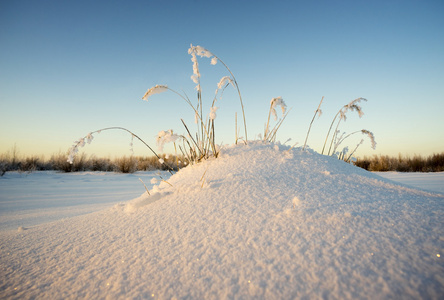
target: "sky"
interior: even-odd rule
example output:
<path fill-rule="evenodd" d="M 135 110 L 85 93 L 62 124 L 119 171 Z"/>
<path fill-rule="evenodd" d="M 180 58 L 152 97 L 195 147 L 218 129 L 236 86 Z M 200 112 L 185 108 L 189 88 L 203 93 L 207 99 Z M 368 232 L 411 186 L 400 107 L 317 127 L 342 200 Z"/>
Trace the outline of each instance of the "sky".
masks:
<path fill-rule="evenodd" d="M 67 152 L 73 142 L 93 131 L 112 126 L 124 127 L 136 134 L 156 150 L 156 135 L 161 130 L 173 129 L 176 133 L 185 134 L 181 119 L 194 129 L 194 113 L 182 99 L 170 91 L 155 95 L 145 102 L 141 99 L 147 89 L 158 84 L 164 84 L 196 101 L 195 85 L 190 78 L 193 71 L 188 49 L 190 44 L 203 46 L 216 55 L 231 69 L 239 85 L 245 109 L 248 139 L 258 139 L 263 132 L 272 98 L 281 96 L 291 110 L 279 130 L 276 138 L 282 143 L 303 145 L 310 123 L 322 97 L 322 115 L 313 122 L 308 141 L 310 147 L 320 153 L 334 115 L 345 105 L 356 98 L 363 97 L 369 101 L 361 103 L 364 115 L 361 119 L 355 112 L 348 112 L 346 121 L 340 124 L 339 131 L 349 133 L 365 129 L 373 132 L 377 143 L 376 151 L 372 149 L 370 141 L 364 134 L 355 134 L 341 144 L 352 149 L 364 138 L 364 142 L 356 151 L 355 156 L 374 155 L 428 155 L 444 152 L 444 14 L 444 1 L 225 1 L 43 1 L 1 0 L 0 5 L 0 153 L 10 153 L 14 146 L 22 156 L 49 156 Z M 239 136 L 244 136 L 238 93 L 231 86 L 217 102 L 216 136 L 218 145 L 233 144 L 236 136 L 235 116 L 237 112 Z M 86 154 L 107 157 L 131 155 L 131 136 L 123 131 L 106 131 L 96 135 L 92 143 L 83 149 Z M 208 58 L 199 58 L 204 109 L 209 110 L 219 78 L 229 75 L 222 64 L 211 65 Z M 134 155 L 152 155 L 147 148 L 134 141 Z M 173 151 L 171 145 L 163 151 Z"/>

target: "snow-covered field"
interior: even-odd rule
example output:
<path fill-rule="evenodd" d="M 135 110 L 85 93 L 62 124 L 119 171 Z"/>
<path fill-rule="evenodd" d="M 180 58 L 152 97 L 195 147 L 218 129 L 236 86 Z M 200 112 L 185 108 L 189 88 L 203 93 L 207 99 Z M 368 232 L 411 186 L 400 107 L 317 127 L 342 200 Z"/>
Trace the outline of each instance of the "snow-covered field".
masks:
<path fill-rule="evenodd" d="M 444 172 L 430 173 L 418 173 L 420 172 L 412 173 L 390 172 L 374 172 L 377 174 L 385 178 L 421 189 L 431 191 L 438 192 L 444 194 Z"/>
<path fill-rule="evenodd" d="M 444 173 L 425 174 L 371 173 L 326 156 L 278 145 L 253 143 L 225 148 L 220 158 L 185 168 L 173 176 L 166 172 L 159 173 L 167 182 L 150 183 L 152 178 L 160 179 L 156 171 L 131 174 L 34 172 L 30 174 L 6 173 L 0 180 L 0 298 L 23 299 L 139 299 L 143 298 L 170 299 L 206 299 L 237 298 L 290 299 L 296 298 L 369 299 L 399 298 L 408 299 L 438 299 L 444 295 Z M 140 177 L 150 190 L 151 196 L 147 196 Z M 398 184 L 384 177 L 403 183 Z"/>
<path fill-rule="evenodd" d="M 132 174 L 125 174 L 101 172 L 60 173 L 51 171 L 29 173 L 7 172 L 0 180 L 0 231 L 32 226 L 53 221 L 106 209 L 118 203 L 127 201 L 139 196 L 146 191 L 141 179 L 148 188 L 152 187 L 150 180 L 159 174 L 164 178 L 169 178 L 170 173 L 162 171 L 144 172 L 139 172 Z"/>

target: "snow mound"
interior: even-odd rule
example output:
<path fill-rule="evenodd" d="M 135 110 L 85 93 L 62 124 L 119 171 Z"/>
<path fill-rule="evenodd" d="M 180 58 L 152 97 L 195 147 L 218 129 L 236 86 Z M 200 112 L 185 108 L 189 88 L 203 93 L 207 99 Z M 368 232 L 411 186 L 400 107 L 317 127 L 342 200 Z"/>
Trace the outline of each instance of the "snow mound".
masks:
<path fill-rule="evenodd" d="M 73 218 L 3 235 L 1 246 L 0 292 L 6 297 L 27 298 L 151 298 L 222 299 L 227 298 L 258 299 L 331 298 L 341 299 L 422 298 L 439 299 L 444 293 L 444 263 L 441 257 L 444 249 L 444 196 L 406 187 L 333 158 L 276 144 L 256 143 L 226 147 L 218 158 L 185 168 L 153 188 L 150 192 L 126 203 L 101 212 Z"/>

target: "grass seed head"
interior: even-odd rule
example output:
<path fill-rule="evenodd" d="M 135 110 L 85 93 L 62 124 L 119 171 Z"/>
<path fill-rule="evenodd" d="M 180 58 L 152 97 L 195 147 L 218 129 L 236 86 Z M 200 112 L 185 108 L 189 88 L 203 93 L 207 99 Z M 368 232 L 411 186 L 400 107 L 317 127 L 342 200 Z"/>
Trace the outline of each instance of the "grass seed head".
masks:
<path fill-rule="evenodd" d="M 168 89 L 168 86 L 166 85 L 157 85 L 153 87 L 147 90 L 147 91 L 142 98 L 143 100 L 147 101 L 150 96 L 156 94 L 164 92 Z"/>

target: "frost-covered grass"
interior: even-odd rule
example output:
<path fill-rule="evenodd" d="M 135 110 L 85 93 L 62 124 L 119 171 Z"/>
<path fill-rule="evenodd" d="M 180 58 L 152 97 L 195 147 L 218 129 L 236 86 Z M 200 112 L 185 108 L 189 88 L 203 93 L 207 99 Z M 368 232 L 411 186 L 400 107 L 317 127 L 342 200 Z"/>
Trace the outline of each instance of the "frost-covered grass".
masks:
<path fill-rule="evenodd" d="M 248 137 L 245 110 L 239 86 L 234 75 L 228 66 L 217 56 L 204 47 L 191 45 L 188 50 L 193 64 L 193 74 L 191 78 L 196 85 L 197 97 L 196 101 L 191 100 L 185 92 L 180 93 L 166 85 L 158 84 L 148 89 L 142 98 L 146 101 L 157 94 L 169 91 L 175 94 L 189 105 L 194 116 L 196 127 L 196 133 L 192 131 L 182 118 L 185 134 L 175 134 L 172 129 L 158 131 L 157 143 L 161 153 L 165 143 L 174 143 L 175 155 L 179 151 L 189 164 L 197 163 L 210 158 L 218 158 L 220 148 L 215 139 L 216 134 L 215 123 L 218 108 L 216 104 L 221 101 L 224 90 L 231 84 L 237 91 L 242 112 L 245 137 L 239 137 L 237 127 L 237 112 L 235 120 L 236 129 L 235 144 L 240 140 L 248 144 Z M 330 139 L 327 155 L 335 156 L 349 163 L 358 148 L 363 142 L 362 139 L 350 153 L 348 146 L 341 145 L 348 137 L 360 132 L 370 138 L 373 150 L 377 146 L 373 133 L 364 129 L 348 134 L 344 132 L 340 135 L 339 125 L 348 118 L 346 116 L 349 111 L 356 111 L 361 118 L 364 114 L 360 105 L 361 101 L 368 101 L 364 98 L 357 98 L 341 108 L 334 117 L 328 130 L 321 154 L 326 150 L 327 143 Z M 230 74 L 221 78 L 217 86 L 213 100 L 205 105 L 202 95 L 201 78 L 199 67 L 198 57 L 211 59 L 211 64 L 214 65 L 220 62 Z M 287 106 L 282 97 L 274 97 L 270 102 L 269 114 L 264 129 L 263 138 L 259 138 L 265 142 L 276 142 L 276 134 L 288 114 Z M 165 164 L 170 173 L 174 169 L 162 159 L 153 149 L 150 145 L 128 129 L 120 127 L 109 127 L 89 133 L 75 142 L 69 151 L 68 162 L 72 164 L 80 148 L 91 142 L 95 134 L 107 130 L 122 130 L 128 132 L 131 136 L 131 148 L 134 137 L 144 144 L 158 159 L 161 164 Z M 316 115 L 321 116 L 321 106 L 324 98 L 323 96 L 309 126 L 303 147 L 303 151 L 308 147 L 307 141 Z M 282 116 L 278 122 L 276 109 L 279 105 L 282 110 Z M 269 123 L 272 115 L 277 123 L 273 126 Z M 340 145 L 342 150 L 338 150 Z"/>
<path fill-rule="evenodd" d="M 191 46 L 188 51 L 191 56 L 191 60 L 193 63 L 193 74 L 190 79 L 196 84 L 197 100 L 195 103 L 184 93 L 182 94 L 172 89 L 166 85 L 157 85 L 148 89 L 142 99 L 147 101 L 153 95 L 169 91 L 173 92 L 177 95 L 189 105 L 194 116 L 197 131 L 193 133 L 183 119 L 181 119 L 186 133 L 181 135 L 174 133 L 172 129 L 158 131 L 157 143 L 161 152 L 165 143 L 173 142 L 176 156 L 179 150 L 181 154 L 187 161 L 187 164 L 193 164 L 212 157 L 217 158 L 219 151 L 219 147 L 216 143 L 215 136 L 215 122 L 217 115 L 217 101 L 221 99 L 224 91 L 229 85 L 233 86 L 236 90 L 238 94 L 242 112 L 245 132 L 244 142 L 248 141 L 246 119 L 241 93 L 238 84 L 234 75 L 229 68 L 220 58 L 201 46 Z M 204 102 L 202 97 L 201 76 L 199 69 L 198 56 L 204 58 L 211 58 L 211 64 L 214 65 L 219 62 L 225 67 L 230 76 L 223 76 L 217 85 L 214 97 L 209 108 L 208 114 L 204 109 Z M 128 129 L 120 127 L 110 127 L 91 132 L 86 135 L 75 142 L 69 151 L 68 158 L 68 162 L 72 164 L 80 148 L 90 143 L 93 139 L 95 134 L 107 130 L 122 130 L 128 132 L 131 136 L 131 146 L 134 138 L 135 138 L 144 144 L 158 159 L 161 164 L 164 164 L 169 171 L 173 171 L 172 167 L 166 163 L 164 159 L 157 154 L 150 145 Z M 236 143 L 240 138 L 236 137 Z"/>

